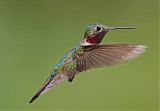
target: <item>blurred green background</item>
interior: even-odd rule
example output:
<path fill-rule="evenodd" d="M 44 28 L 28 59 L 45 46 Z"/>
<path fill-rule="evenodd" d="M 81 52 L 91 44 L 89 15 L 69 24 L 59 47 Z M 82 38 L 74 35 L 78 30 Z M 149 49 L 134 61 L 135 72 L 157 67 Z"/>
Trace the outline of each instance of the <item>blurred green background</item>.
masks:
<path fill-rule="evenodd" d="M 55 110 L 62 111 L 67 110 L 80 111 L 84 110 L 89 111 L 105 110 L 110 111 L 158 111 L 158 0 L 78 0 L 20 0 L 0 0 L 0 89 L 0 110 L 12 110 L 19 111 L 28 110 L 45 111 L 49 110 L 51 111 Z M 116 42 L 121 43 L 144 44 L 149 47 L 145 54 L 133 61 L 123 64 L 108 68 L 103 68 L 83 73 L 74 79 L 72 83 L 66 81 L 46 94 L 42 96 L 32 104 L 27 103 L 33 95 L 39 88 L 41 86 L 61 57 L 78 43 L 83 38 L 84 31 L 90 23 L 100 23 L 112 26 L 136 26 L 136 30 L 111 31 L 103 41 L 103 43 L 107 43 Z"/>

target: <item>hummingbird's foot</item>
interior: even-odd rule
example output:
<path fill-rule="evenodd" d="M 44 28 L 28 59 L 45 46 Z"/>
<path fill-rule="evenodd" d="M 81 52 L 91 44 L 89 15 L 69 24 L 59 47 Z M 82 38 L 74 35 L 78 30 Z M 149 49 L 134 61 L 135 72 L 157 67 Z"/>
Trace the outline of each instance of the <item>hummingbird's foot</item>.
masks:
<path fill-rule="evenodd" d="M 74 78 L 74 76 L 70 77 L 68 79 L 69 82 L 72 82 Z"/>

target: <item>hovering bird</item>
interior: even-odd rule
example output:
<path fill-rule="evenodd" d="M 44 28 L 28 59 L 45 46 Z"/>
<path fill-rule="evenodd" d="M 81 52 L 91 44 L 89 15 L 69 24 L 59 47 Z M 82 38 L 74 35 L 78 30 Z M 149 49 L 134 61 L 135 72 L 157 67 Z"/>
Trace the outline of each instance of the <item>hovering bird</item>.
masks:
<path fill-rule="evenodd" d="M 79 74 L 79 73 L 83 71 L 87 71 L 91 69 L 110 66 L 120 63 L 130 60 L 131 60 L 142 54 L 145 50 L 146 46 L 142 45 L 122 44 L 100 44 L 106 33 L 113 30 L 124 29 L 136 29 L 133 27 L 110 27 L 100 24 L 91 24 L 86 30 L 83 38 L 81 42 L 64 56 L 59 62 L 49 76 L 43 85 L 33 97 L 29 102 L 30 103 L 31 103 L 38 97 L 43 94 L 47 92 L 52 88 L 56 86 L 65 80 L 67 80 L 70 82 L 72 82 L 75 76 Z"/>

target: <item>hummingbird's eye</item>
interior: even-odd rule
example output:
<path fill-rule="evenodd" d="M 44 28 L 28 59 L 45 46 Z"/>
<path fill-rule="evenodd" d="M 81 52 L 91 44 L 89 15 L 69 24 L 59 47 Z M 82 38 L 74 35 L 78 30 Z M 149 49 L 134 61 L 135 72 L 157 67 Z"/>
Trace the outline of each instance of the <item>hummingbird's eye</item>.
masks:
<path fill-rule="evenodd" d="M 101 30 L 101 27 L 96 27 L 96 30 L 99 31 Z"/>

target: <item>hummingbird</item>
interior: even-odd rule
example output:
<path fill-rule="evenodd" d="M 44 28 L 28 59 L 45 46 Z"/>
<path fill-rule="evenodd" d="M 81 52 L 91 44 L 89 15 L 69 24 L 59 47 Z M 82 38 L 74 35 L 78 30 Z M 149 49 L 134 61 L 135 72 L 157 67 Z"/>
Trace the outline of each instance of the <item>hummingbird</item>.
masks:
<path fill-rule="evenodd" d="M 86 30 L 83 38 L 78 45 L 77 45 L 71 50 L 66 54 L 64 56 L 55 67 L 54 69 L 46 80 L 42 86 L 32 98 L 29 102 L 30 103 L 31 103 L 38 97 L 47 92 L 52 88 L 58 85 L 64 81 L 66 80 L 67 81 L 72 82 L 75 76 L 77 76 L 80 72 L 87 71 L 93 69 L 102 67 L 106 67 L 125 62 L 133 59 L 144 53 L 146 46 L 144 45 L 124 44 L 101 44 L 102 40 L 108 32 L 115 30 L 124 29 L 135 29 L 135 27 L 111 27 L 101 24 L 90 24 Z"/>

